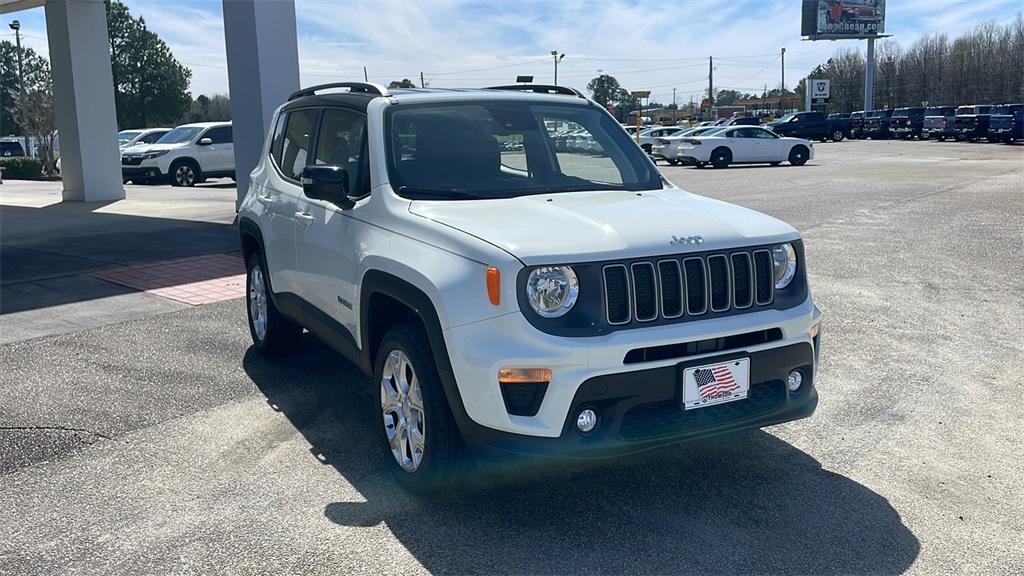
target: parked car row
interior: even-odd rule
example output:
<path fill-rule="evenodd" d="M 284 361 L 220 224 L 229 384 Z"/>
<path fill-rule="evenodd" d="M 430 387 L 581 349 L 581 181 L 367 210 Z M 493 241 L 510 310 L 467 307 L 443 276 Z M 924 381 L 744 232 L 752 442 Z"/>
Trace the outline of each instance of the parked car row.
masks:
<path fill-rule="evenodd" d="M 907 139 L 913 138 L 942 140 L 1003 142 L 1007 143 L 1024 139 L 1024 104 L 1007 104 L 1003 105 L 983 105 L 912 107 L 873 111 L 866 114 L 862 111 L 853 112 L 849 117 L 850 125 L 848 137 L 858 139 L 886 139 L 890 138 Z M 831 115 L 839 119 L 843 115 Z"/>
<path fill-rule="evenodd" d="M 123 131 L 118 134 L 123 181 L 138 184 L 147 184 L 166 181 L 175 186 L 192 186 L 209 178 L 235 177 L 232 127 L 231 122 L 207 122 L 181 125 L 175 128 L 155 128 Z"/>

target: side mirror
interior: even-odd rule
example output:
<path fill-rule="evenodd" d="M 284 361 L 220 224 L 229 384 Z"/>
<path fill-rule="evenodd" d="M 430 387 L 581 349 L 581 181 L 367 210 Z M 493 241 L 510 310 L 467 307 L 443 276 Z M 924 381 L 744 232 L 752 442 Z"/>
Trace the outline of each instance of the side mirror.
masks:
<path fill-rule="evenodd" d="M 326 165 L 307 166 L 303 169 L 301 181 L 306 198 L 328 201 L 343 209 L 351 209 L 356 203 L 348 196 L 349 178 L 347 170 L 338 166 Z"/>
<path fill-rule="evenodd" d="M 201 138 L 198 142 L 199 145 L 204 146 L 212 145 L 213 143 L 212 139 L 208 137 L 203 137 L 205 138 Z"/>

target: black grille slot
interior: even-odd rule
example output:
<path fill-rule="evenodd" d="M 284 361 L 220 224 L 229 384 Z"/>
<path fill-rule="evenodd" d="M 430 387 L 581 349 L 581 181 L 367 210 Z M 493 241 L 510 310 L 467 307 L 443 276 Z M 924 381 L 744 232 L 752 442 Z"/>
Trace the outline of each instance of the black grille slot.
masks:
<path fill-rule="evenodd" d="M 782 339 L 782 331 L 778 328 L 739 334 L 718 338 L 641 348 L 632 349 L 624 356 L 623 364 L 630 364 L 680 358 L 715 352 L 720 352 L 758 345 Z"/>
<path fill-rule="evenodd" d="M 728 259 L 723 255 L 714 255 L 707 258 L 708 263 L 710 283 L 710 291 L 711 307 L 712 311 L 717 312 L 728 310 L 730 303 L 730 285 Z"/>
<path fill-rule="evenodd" d="M 670 261 L 662 261 L 658 263 L 660 286 L 661 284 L 661 297 L 662 313 L 665 318 L 674 318 L 680 316 L 683 312 L 682 289 L 682 283 L 679 265 L 677 261 L 672 260 Z"/>
<path fill-rule="evenodd" d="M 748 253 L 734 253 L 731 257 L 733 272 L 733 292 L 734 304 L 736 308 L 745 308 L 751 306 L 753 302 L 753 287 L 750 257 Z"/>
<path fill-rule="evenodd" d="M 628 322 L 631 318 L 629 287 L 626 267 L 622 265 L 612 265 L 604 268 L 604 280 L 608 323 L 613 324 L 623 324 Z"/>
<path fill-rule="evenodd" d="M 683 261 L 687 295 L 687 313 L 691 315 L 697 315 L 704 314 L 707 310 L 706 277 L 703 259 L 697 258 L 690 258 Z"/>
<path fill-rule="evenodd" d="M 759 305 L 763 305 L 771 303 L 773 299 L 773 290 L 774 280 L 771 253 L 767 250 L 759 250 L 754 252 L 754 267 L 756 303 Z"/>
<path fill-rule="evenodd" d="M 512 415 L 525 416 L 536 416 L 546 392 L 548 382 L 534 382 L 532 383 L 517 383 L 513 384 L 503 383 L 500 386 L 507 412 Z"/>
<path fill-rule="evenodd" d="M 777 409 L 785 402 L 786 394 L 785 383 L 779 379 L 758 383 L 751 383 L 747 399 L 691 410 L 683 410 L 679 399 L 640 405 L 630 409 L 623 417 L 620 426 L 619 434 L 625 441 L 635 441 L 672 435 L 712 426 L 723 425 L 753 417 Z"/>
<path fill-rule="evenodd" d="M 656 319 L 658 315 L 657 300 L 657 290 L 653 263 L 646 262 L 642 263 L 636 263 L 631 266 L 632 270 L 634 287 L 635 317 L 637 321 L 648 321 Z"/>

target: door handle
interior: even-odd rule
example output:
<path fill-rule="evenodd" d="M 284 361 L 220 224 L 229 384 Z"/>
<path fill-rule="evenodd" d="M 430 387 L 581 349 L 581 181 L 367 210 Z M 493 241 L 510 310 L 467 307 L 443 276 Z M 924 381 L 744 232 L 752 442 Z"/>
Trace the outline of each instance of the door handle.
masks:
<path fill-rule="evenodd" d="M 304 222 L 308 223 L 312 223 L 314 220 L 314 216 L 307 212 L 295 212 L 294 217 Z"/>

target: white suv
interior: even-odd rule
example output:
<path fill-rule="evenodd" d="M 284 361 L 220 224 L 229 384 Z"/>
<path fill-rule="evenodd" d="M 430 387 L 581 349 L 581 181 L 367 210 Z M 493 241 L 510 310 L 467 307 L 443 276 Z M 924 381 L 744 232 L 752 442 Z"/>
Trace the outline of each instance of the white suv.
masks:
<path fill-rule="evenodd" d="M 654 164 L 602 107 L 567 88 L 525 85 L 475 90 L 393 90 L 367 83 L 337 83 L 298 91 L 278 110 L 238 216 L 246 263 L 249 326 L 256 349 L 269 354 L 291 350 L 305 327 L 373 377 L 380 442 L 400 483 L 415 491 L 447 486 L 461 474 L 464 454 L 593 457 L 630 453 L 695 437 L 769 425 L 809 416 L 815 408 L 821 313 L 811 300 L 800 236 L 792 227 L 761 213 L 685 192 L 662 178 Z M 597 151 L 555 150 L 552 127 L 570 123 L 584 128 L 598 145 Z"/>
<path fill-rule="evenodd" d="M 148 183 L 161 180 L 168 180 L 172 186 L 192 186 L 209 178 L 235 177 L 232 127 L 230 122 L 207 122 L 181 125 L 168 132 L 153 144 L 131 146 L 121 152 L 123 180 L 138 183 Z"/>

